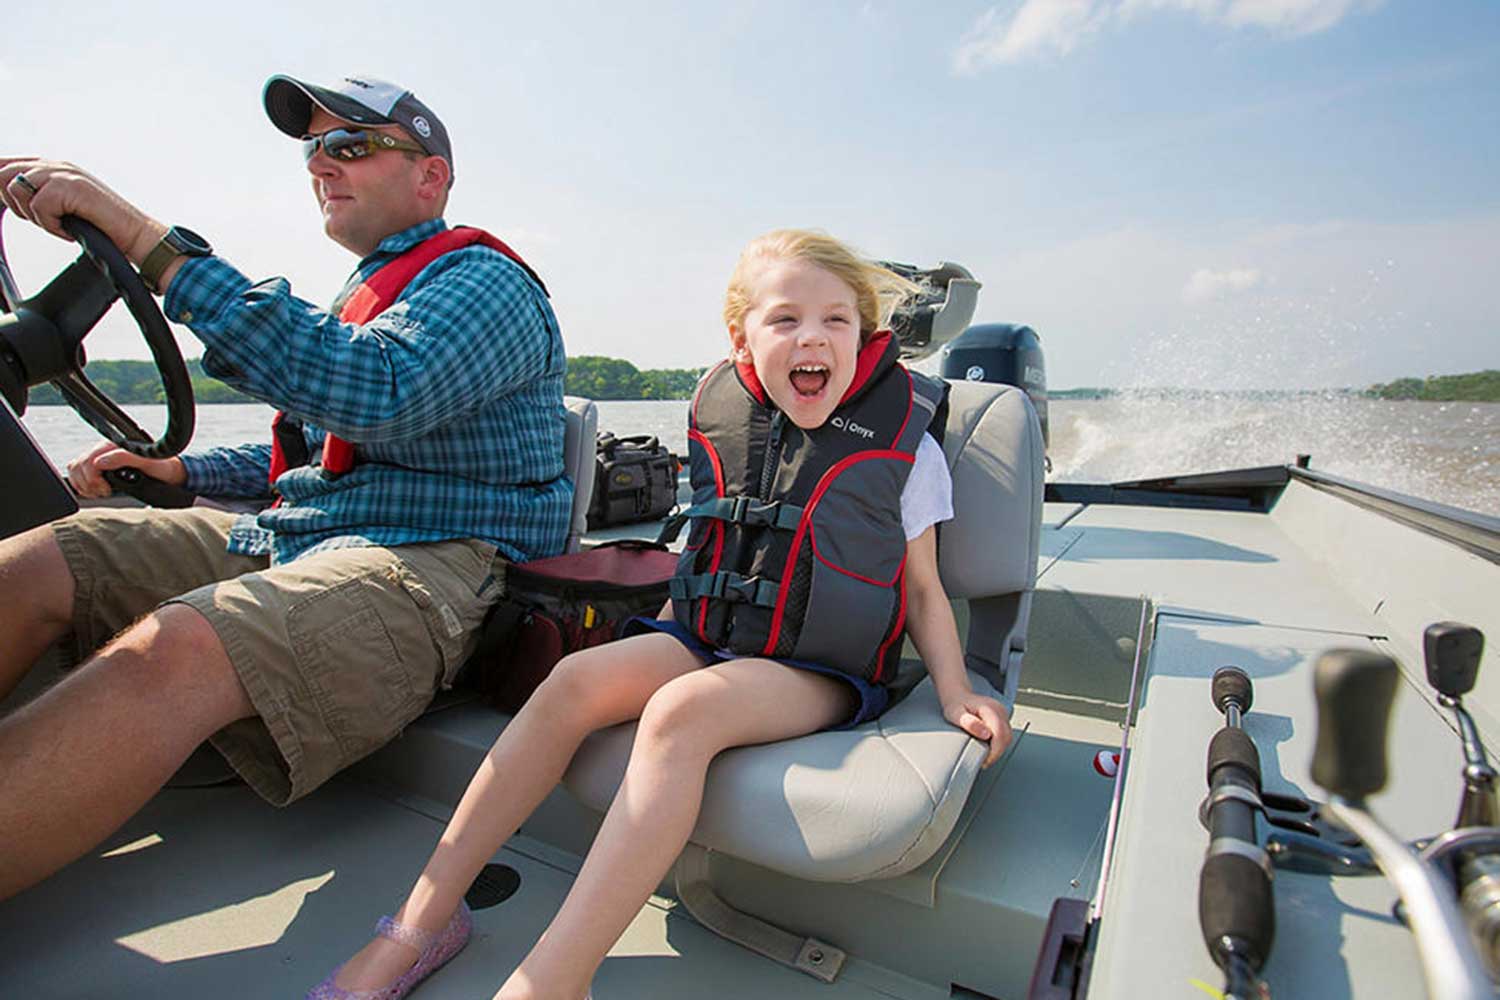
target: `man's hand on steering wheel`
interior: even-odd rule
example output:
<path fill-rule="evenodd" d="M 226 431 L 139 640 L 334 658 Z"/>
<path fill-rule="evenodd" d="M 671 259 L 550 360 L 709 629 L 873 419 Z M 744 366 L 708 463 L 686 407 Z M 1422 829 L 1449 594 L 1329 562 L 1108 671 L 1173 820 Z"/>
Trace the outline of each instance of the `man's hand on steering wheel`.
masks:
<path fill-rule="evenodd" d="M 112 495 L 114 490 L 104 477 L 104 472 L 128 468 L 138 469 L 147 476 L 175 486 L 186 487 L 186 470 L 180 458 L 148 459 L 127 452 L 110 442 L 104 441 L 70 461 L 66 466 L 68 482 L 80 497 L 98 499 Z"/>
<path fill-rule="evenodd" d="M 137 266 L 169 228 L 136 208 L 96 178 L 71 163 L 43 160 L 32 157 L 0 156 L 0 201 L 11 211 L 61 239 L 72 241 L 73 237 L 62 228 L 62 216 L 76 215 L 94 224 Z M 164 274 L 161 287 L 165 288 L 170 274 Z"/>
<path fill-rule="evenodd" d="M 55 235 L 79 242 L 84 254 L 35 296 L 22 300 L 5 270 L 4 308 L 10 336 L 21 330 L 27 347 L 17 373 L 5 383 L 7 395 L 24 411 L 26 388 L 50 381 L 89 424 L 124 450 L 155 459 L 178 454 L 191 439 L 194 422 L 191 379 L 166 319 L 138 268 L 163 241 L 167 228 L 129 203 L 93 176 L 71 164 L 32 157 L 0 156 L 0 205 Z M 123 300 L 147 342 L 162 378 L 167 408 L 167 428 L 159 438 L 154 438 L 85 377 L 82 340 L 116 299 Z M 166 289 L 185 259 L 177 255 L 151 279 L 157 288 Z"/>

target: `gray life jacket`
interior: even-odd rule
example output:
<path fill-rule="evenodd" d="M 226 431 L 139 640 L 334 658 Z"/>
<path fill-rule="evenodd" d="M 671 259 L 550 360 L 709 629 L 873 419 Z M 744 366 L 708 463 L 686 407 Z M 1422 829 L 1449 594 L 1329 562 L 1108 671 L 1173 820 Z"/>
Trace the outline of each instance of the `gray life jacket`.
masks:
<path fill-rule="evenodd" d="M 898 363 L 899 344 L 885 332 L 872 337 L 859 352 L 853 383 L 827 421 L 817 429 L 801 430 L 773 405 L 750 365 L 723 362 L 702 379 L 689 414 L 689 461 L 694 503 L 663 528 L 662 539 L 674 539 L 685 521 L 693 525 L 670 587 L 676 621 L 708 644 L 740 654 L 808 660 L 878 683 L 891 681 L 900 655 L 905 616 L 904 568 L 907 544 L 901 521 L 900 500 L 923 432 L 942 433 L 948 385 L 940 380 L 911 372 Z"/>

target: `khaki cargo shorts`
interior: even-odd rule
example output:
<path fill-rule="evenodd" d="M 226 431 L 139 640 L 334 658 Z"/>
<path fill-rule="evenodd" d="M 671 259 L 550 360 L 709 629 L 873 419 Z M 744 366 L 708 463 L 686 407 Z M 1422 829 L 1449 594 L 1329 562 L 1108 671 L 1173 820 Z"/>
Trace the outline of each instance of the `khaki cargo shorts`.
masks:
<path fill-rule="evenodd" d="M 448 686 L 475 645 L 482 618 L 500 591 L 494 580 L 495 546 L 471 540 L 332 550 L 271 567 L 267 558 L 229 554 L 224 547 L 237 515 L 205 508 L 180 510 L 90 509 L 54 524 L 54 533 L 75 578 L 74 638 L 79 659 L 161 604 L 179 602 L 198 610 L 214 628 L 259 715 L 221 729 L 209 741 L 260 795 L 282 806 L 311 791 L 334 774 L 389 741 L 424 710 L 437 690 Z"/>

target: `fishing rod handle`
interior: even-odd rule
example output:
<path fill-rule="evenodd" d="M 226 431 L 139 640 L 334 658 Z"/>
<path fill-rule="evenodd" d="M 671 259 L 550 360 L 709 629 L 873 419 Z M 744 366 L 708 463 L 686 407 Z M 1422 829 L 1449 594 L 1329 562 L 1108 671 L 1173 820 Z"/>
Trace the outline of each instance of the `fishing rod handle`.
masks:
<path fill-rule="evenodd" d="M 1253 685 L 1247 673 L 1237 666 L 1225 666 L 1216 670 L 1212 678 L 1211 697 L 1216 709 L 1222 713 L 1227 713 L 1231 703 L 1237 705 L 1240 715 L 1248 713 L 1253 702 Z"/>
<path fill-rule="evenodd" d="M 1252 739 L 1243 729 L 1226 726 L 1220 729 L 1211 740 L 1207 757 L 1207 783 L 1211 789 L 1216 783 L 1231 777 L 1238 779 L 1259 794 L 1261 787 L 1261 775 L 1258 752 Z"/>
<path fill-rule="evenodd" d="M 1204 861 L 1199 880 L 1199 919 L 1205 945 L 1216 963 L 1228 974 L 1233 958 L 1243 959 L 1256 974 L 1268 959 L 1275 935 L 1275 915 L 1269 859 L 1259 847 L 1232 840 L 1211 841 L 1209 856 Z"/>
<path fill-rule="evenodd" d="M 1254 986 L 1254 978 L 1268 957 L 1274 937 L 1275 925 L 1271 862 L 1259 843 L 1256 818 L 1260 811 L 1261 772 L 1257 747 L 1240 725 L 1240 716 L 1249 709 L 1254 694 L 1247 673 L 1233 666 L 1220 668 L 1213 676 L 1211 694 L 1215 709 L 1225 714 L 1227 724 L 1216 732 L 1207 751 L 1206 776 L 1209 789 L 1206 811 L 1210 842 L 1199 878 L 1199 921 L 1207 949 L 1226 977 L 1226 996 L 1238 996 Z"/>

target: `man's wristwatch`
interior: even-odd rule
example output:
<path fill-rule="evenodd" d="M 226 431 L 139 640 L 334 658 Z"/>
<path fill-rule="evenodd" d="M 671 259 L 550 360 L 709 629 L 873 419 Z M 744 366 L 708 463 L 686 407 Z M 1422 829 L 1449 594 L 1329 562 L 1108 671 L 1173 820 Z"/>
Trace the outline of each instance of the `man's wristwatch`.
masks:
<path fill-rule="evenodd" d="M 153 293 L 161 294 L 163 290 L 159 286 L 160 278 L 169 265 L 179 257 L 206 257 L 213 253 L 212 247 L 205 239 L 192 231 L 180 226 L 172 226 L 141 263 L 139 270 L 142 280 Z"/>

